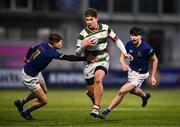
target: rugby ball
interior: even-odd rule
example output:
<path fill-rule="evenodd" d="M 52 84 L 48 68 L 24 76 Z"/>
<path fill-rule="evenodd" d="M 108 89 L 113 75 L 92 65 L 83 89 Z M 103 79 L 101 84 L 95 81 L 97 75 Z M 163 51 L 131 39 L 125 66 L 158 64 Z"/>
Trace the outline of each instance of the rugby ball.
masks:
<path fill-rule="evenodd" d="M 97 45 L 98 41 L 98 38 L 94 36 L 92 36 L 91 38 L 90 36 L 90 41 L 91 41 L 95 42 L 92 44 L 93 46 Z"/>

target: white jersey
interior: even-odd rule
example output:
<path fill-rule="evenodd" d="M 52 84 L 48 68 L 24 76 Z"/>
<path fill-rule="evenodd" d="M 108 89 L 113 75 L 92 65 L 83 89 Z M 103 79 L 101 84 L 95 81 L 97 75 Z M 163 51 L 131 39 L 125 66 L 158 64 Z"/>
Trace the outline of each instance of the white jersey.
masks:
<path fill-rule="evenodd" d="M 94 32 L 92 31 L 87 27 L 84 28 L 80 33 L 79 37 L 77 41 L 77 47 L 78 49 L 81 45 L 83 39 L 87 37 L 94 37 L 98 39 L 98 41 L 96 45 L 91 46 L 87 47 L 84 51 L 84 54 L 83 55 L 87 56 L 91 54 L 91 55 L 96 56 L 97 56 L 99 62 L 102 61 L 107 61 L 109 60 L 109 56 L 107 48 L 108 44 L 107 40 L 108 36 L 114 43 L 118 38 L 111 28 L 111 27 L 107 26 L 109 25 L 103 24 L 99 24 L 99 26 L 98 31 Z"/>

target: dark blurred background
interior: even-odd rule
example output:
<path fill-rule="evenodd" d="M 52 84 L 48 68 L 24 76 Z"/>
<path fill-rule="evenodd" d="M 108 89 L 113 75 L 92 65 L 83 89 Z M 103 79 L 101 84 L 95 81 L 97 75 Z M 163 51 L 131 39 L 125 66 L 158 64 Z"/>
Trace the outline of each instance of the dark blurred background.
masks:
<path fill-rule="evenodd" d="M 129 31 L 130 28 L 135 25 L 143 28 L 144 30 L 143 39 L 149 43 L 154 48 L 159 60 L 159 70 L 158 77 L 160 86 L 179 86 L 180 80 L 180 28 L 180 0 L 0 0 L 0 83 L 0 87 L 21 87 L 20 72 L 23 66 L 23 62 L 24 56 L 28 48 L 47 39 L 47 36 L 52 32 L 56 32 L 60 34 L 64 37 L 64 47 L 60 52 L 68 54 L 74 54 L 76 47 L 76 41 L 80 32 L 85 26 L 83 13 L 88 7 L 97 8 L 100 22 L 105 23 L 110 25 L 124 43 L 130 40 Z M 82 72 L 83 66 L 83 62 L 72 62 L 58 61 L 54 60 L 48 67 L 44 73 L 46 79 L 49 84 L 55 84 L 51 86 L 74 86 L 74 82 L 80 86 L 85 83 Z M 118 84 L 123 82 L 126 78 L 121 71 L 121 67 L 119 63 L 119 50 L 114 43 L 110 43 L 109 50 L 111 56 L 110 63 L 110 72 L 109 77 L 105 84 Z M 69 83 L 70 76 L 73 77 Z M 117 78 L 113 79 L 115 75 L 117 75 Z"/>

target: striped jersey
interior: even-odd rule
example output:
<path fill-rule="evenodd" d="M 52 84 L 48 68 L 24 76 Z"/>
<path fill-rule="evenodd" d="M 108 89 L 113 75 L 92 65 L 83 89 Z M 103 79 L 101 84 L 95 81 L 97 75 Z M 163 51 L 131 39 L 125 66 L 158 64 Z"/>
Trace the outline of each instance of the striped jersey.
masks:
<path fill-rule="evenodd" d="M 107 61 L 109 60 L 109 56 L 107 48 L 108 44 L 107 40 L 108 36 L 114 43 L 118 38 L 117 35 L 114 33 L 111 27 L 105 24 L 98 23 L 100 24 L 98 24 L 99 28 L 98 26 L 98 31 L 94 32 L 90 30 L 87 26 L 81 31 L 79 37 L 77 41 L 77 48 L 79 48 L 80 47 L 82 42 L 84 38 L 89 37 L 94 37 L 98 39 L 98 40 L 97 44 L 92 46 L 88 46 L 84 51 L 84 55 L 87 56 L 91 54 L 93 56 L 97 56 L 99 62 L 100 61 Z"/>

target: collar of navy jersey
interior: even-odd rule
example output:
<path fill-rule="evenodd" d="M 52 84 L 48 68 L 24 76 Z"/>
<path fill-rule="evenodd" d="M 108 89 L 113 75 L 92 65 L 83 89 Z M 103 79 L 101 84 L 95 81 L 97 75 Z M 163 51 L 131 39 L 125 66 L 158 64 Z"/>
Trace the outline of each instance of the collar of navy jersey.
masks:
<path fill-rule="evenodd" d="M 48 45 L 52 48 L 54 47 L 52 45 L 48 43 Z"/>

